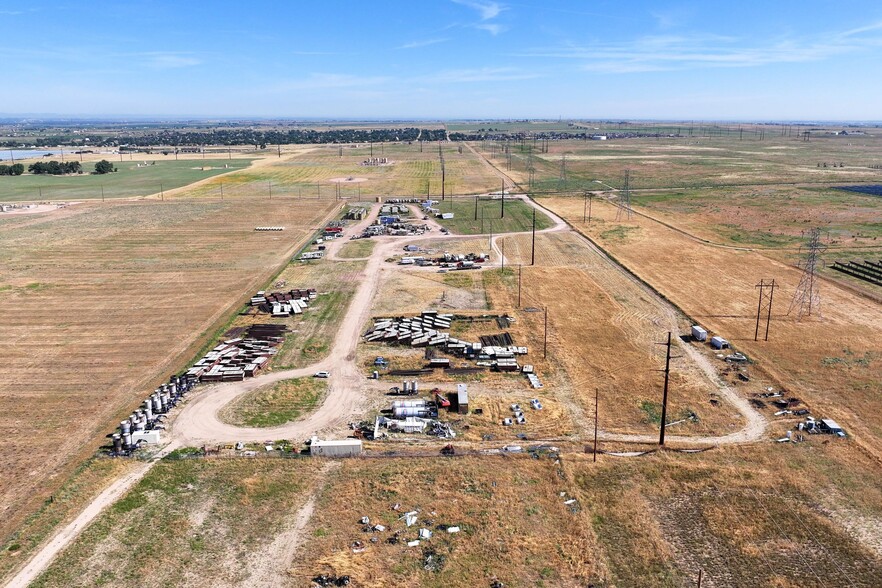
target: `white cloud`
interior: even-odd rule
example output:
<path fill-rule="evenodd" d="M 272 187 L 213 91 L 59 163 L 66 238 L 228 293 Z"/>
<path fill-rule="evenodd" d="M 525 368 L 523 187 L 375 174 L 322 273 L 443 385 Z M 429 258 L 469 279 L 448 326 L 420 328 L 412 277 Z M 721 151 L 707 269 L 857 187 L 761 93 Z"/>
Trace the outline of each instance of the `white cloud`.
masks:
<path fill-rule="evenodd" d="M 474 28 L 487 31 L 495 36 L 508 29 L 502 25 L 494 23 L 481 23 L 474 25 Z"/>
<path fill-rule="evenodd" d="M 415 80 L 422 83 L 433 83 L 452 84 L 465 83 L 511 81 L 531 79 L 540 77 L 538 73 L 527 72 L 514 68 L 508 67 L 449 70 L 443 71 L 427 76 L 420 77 Z"/>
<path fill-rule="evenodd" d="M 503 11 L 508 10 L 508 7 L 500 3 L 492 1 L 466 0 L 450 0 L 453 2 L 470 8 L 478 12 L 480 20 L 476 23 L 465 25 L 466 26 L 480 30 L 486 31 L 495 36 L 508 29 L 504 25 L 493 22 L 488 22 L 499 16 Z"/>
<path fill-rule="evenodd" d="M 434 38 L 436 39 L 431 39 L 406 43 L 398 47 L 398 49 L 409 49 L 425 47 L 446 42 L 450 40 L 449 38 Z"/>
<path fill-rule="evenodd" d="M 641 37 L 629 42 L 617 43 L 597 43 L 585 45 L 568 45 L 530 50 L 516 55 L 520 57 L 552 58 L 580 61 L 583 70 L 610 73 L 625 73 L 680 70 L 715 67 L 752 67 L 780 63 L 793 63 L 821 61 L 831 57 L 859 51 L 866 48 L 882 46 L 882 36 L 863 34 L 882 30 L 882 22 L 856 29 L 809 38 L 785 38 L 761 44 L 750 43 L 740 38 L 712 35 L 677 36 L 673 35 Z"/>
<path fill-rule="evenodd" d="M 507 7 L 497 2 L 472 0 L 452 0 L 454 3 L 462 5 L 477 11 L 482 21 L 493 19 L 506 9 L 507 11 Z"/>
<path fill-rule="evenodd" d="M 389 82 L 391 78 L 380 76 L 362 76 L 346 74 L 320 73 L 312 73 L 301 79 L 285 80 L 275 84 L 264 90 L 274 92 L 285 92 L 299 90 L 337 89 L 352 88 L 362 88 L 366 86 L 372 86 Z"/>
<path fill-rule="evenodd" d="M 201 64 L 202 60 L 189 54 L 165 52 L 150 52 L 140 54 L 143 59 L 146 66 L 156 69 L 172 69 L 196 66 Z"/>

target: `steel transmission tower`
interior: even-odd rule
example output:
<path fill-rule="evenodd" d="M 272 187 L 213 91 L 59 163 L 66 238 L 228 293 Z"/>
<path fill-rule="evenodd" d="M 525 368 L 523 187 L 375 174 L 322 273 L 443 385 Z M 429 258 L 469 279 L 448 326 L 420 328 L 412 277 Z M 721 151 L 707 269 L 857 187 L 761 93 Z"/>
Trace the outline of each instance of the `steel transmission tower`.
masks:
<path fill-rule="evenodd" d="M 624 186 L 619 198 L 619 205 L 616 216 L 616 221 L 622 220 L 623 215 L 628 220 L 630 220 L 632 215 L 630 192 L 630 171 L 628 168 L 625 172 L 625 177 Z"/>
<path fill-rule="evenodd" d="M 787 312 L 789 316 L 795 309 L 798 319 L 814 314 L 820 314 L 820 308 L 821 302 L 816 271 L 820 255 L 828 248 L 820 242 L 820 228 L 813 228 L 809 233 L 809 242 L 800 248 L 800 255 L 801 259 L 799 266 L 803 272 Z"/>

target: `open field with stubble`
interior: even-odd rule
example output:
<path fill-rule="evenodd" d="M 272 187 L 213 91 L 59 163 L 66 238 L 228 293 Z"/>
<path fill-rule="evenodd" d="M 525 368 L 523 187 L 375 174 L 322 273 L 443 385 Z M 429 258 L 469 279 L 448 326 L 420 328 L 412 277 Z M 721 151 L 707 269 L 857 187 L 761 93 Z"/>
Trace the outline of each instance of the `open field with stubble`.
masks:
<path fill-rule="evenodd" d="M 225 156 L 210 156 L 205 159 L 195 155 L 180 156 L 176 161 L 173 155 L 169 156 L 140 154 L 124 155 L 123 161 L 118 161 L 118 156 L 109 154 L 100 156 L 91 155 L 82 163 L 85 174 L 58 176 L 25 174 L 21 176 L 0 176 L 0 201 L 58 201 L 101 200 L 102 196 L 107 199 L 140 197 L 170 191 L 215 176 L 247 168 L 255 158 L 243 158 L 238 153 L 235 159 L 229 159 Z M 95 161 L 106 158 L 119 170 L 114 173 L 99 175 L 91 174 Z M 26 165 L 34 160 L 24 160 Z M 152 165 L 142 165 L 146 162 Z"/>
<path fill-rule="evenodd" d="M 3 514 L 0 535 L 6 544 L 14 530 L 92 453 L 104 437 L 155 386 L 180 369 L 253 291 L 260 288 L 331 210 L 330 203 L 308 207 L 295 207 L 281 199 L 270 202 L 176 200 L 82 204 L 52 213 L 0 219 L 0 309 L 4 322 L 0 353 L 4 360 L 0 372 L 0 499 Z M 288 228 L 282 233 L 254 232 L 255 225 L 282 224 Z M 14 541 L 30 546 L 30 537 L 18 537 Z"/>
<path fill-rule="evenodd" d="M 882 365 L 882 348 L 877 335 L 882 325 L 882 317 L 877 303 L 827 281 L 821 283 L 822 313 L 798 322 L 795 315 L 785 315 L 800 277 L 800 270 L 759 253 L 704 244 L 661 224 L 636 215 L 629 221 L 615 222 L 615 207 L 604 202 L 595 207 L 596 218 L 588 227 L 581 224 L 582 199 L 554 198 L 541 201 L 589 235 L 621 262 L 713 333 L 718 333 L 752 358 L 783 387 L 807 401 L 814 413 L 831 416 L 850 429 L 861 442 L 876 451 L 882 451 L 880 421 L 873 417 L 881 412 L 878 371 Z M 755 286 L 763 278 L 775 278 L 779 284 L 769 342 L 753 342 L 757 297 Z"/>
<path fill-rule="evenodd" d="M 219 195 L 221 182 L 226 193 L 247 196 L 251 194 L 269 195 L 270 188 L 274 194 L 284 194 L 305 199 L 334 199 L 340 197 L 354 201 L 375 196 L 412 198 L 429 196 L 440 201 L 442 173 L 437 144 L 424 143 L 422 153 L 418 143 L 408 144 L 390 143 L 373 145 L 373 157 L 386 157 L 393 163 L 380 166 L 364 166 L 360 164 L 372 155 L 368 145 L 289 146 L 280 159 L 268 158 L 260 168 L 207 182 L 194 191 L 195 195 Z M 499 179 L 477 156 L 467 149 L 460 153 L 457 145 L 446 143 L 441 145 L 445 160 L 445 194 L 479 194 L 499 188 Z M 345 181 L 349 178 L 359 181 Z"/>
<path fill-rule="evenodd" d="M 126 471 L 132 462 L 89 457 L 98 441 L 153 385 L 227 328 L 258 322 L 283 322 L 292 329 L 268 370 L 304 367 L 337 354 L 334 338 L 347 316 L 408 316 L 429 308 L 473 317 L 451 325 L 450 335 L 467 341 L 506 331 L 530 352 L 518 362 L 533 364 L 545 387 L 535 391 L 521 373 L 434 374 L 419 378 L 421 392 L 469 382 L 470 414 L 441 413 L 458 434 L 452 440 L 399 432 L 366 444 L 366 457 L 331 461 L 263 450 L 247 458 L 217 440 L 223 457 L 204 457 L 187 447 L 162 460 L 63 551 L 34 585 L 44 587 L 135 583 L 148 586 L 309 586 L 317 574 L 350 575 L 352 587 L 470 587 L 502 582 L 506 587 L 687 588 L 703 573 L 702 586 L 877 587 L 882 577 L 882 494 L 878 482 L 882 455 L 881 314 L 874 292 L 822 270 L 822 313 L 800 321 L 785 312 L 800 274 L 794 267 L 804 228 L 822 225 L 830 256 L 874 254 L 882 199 L 832 190 L 831 184 L 877 181 L 882 135 L 759 139 L 758 125 L 751 138 L 735 135 L 550 142 L 548 152 L 531 154 L 513 142 L 511 171 L 498 145 L 443 143 L 449 193 L 498 191 L 502 172 L 526 189 L 528 159 L 536 169 L 534 188 L 567 191 L 536 200 L 572 225 L 536 235 L 534 266 L 531 235 L 496 235 L 492 262 L 505 255 L 505 268 L 447 272 L 394 265 L 404 250 L 391 238 L 331 244 L 331 260 L 285 263 L 292 253 L 345 200 L 368 202 L 375 196 L 440 196 L 438 145 L 374 144 L 373 155 L 394 160 L 388 167 L 361 167 L 370 146 L 293 146 L 242 171 L 179 191 L 195 199 L 78 205 L 50 215 L 0 219 L 0 307 L 13 331 L 0 345 L 0 412 L 1 503 L 14 514 L 41 511 L 24 526 L 14 517 L 0 529 L 23 529 L 0 557 L 0 572 L 10 569 L 56 523 L 75 512 L 86 496 Z M 305 427 L 290 440 L 299 449 L 314 409 L 344 387 L 361 398 L 348 419 L 372 418 L 393 399 L 385 392 L 403 378 L 364 381 L 380 354 L 397 370 L 424 367 L 426 350 L 363 342 L 324 381 L 302 376 L 245 392 L 219 411 L 225 422 L 260 428 L 299 420 Z M 835 417 L 849 437 L 805 434 L 804 443 L 775 443 L 801 419 L 764 408 L 744 410 L 744 400 L 770 388 L 800 399 L 816 418 Z M 320 293 L 303 315 L 284 319 L 230 314 L 257 288 L 273 289 L 270 276 L 291 288 L 314 287 Z M 750 356 L 742 378 L 707 345 L 679 339 L 696 322 Z M 779 282 L 769 342 L 753 342 L 757 281 L 772 278 Z M 657 450 L 665 337 L 674 334 L 666 450 Z M 412 241 L 435 253 L 491 250 L 487 235 L 434 241 L 435 231 Z M 636 215 L 621 221 L 595 178 L 618 187 L 630 168 Z M 453 230 L 477 234 L 473 198 L 442 203 L 457 210 Z M 507 230 L 528 230 L 529 205 L 512 200 Z M 527 425 L 501 426 L 514 401 L 524 406 Z M 591 459 L 597 391 L 601 456 Z M 591 223 L 583 223 L 583 189 L 595 192 Z M 573 130 L 566 122 L 544 121 L 531 127 L 538 131 Z M 287 226 L 283 233 L 254 233 L 259 224 Z M 499 451 L 506 443 L 536 449 L 535 454 Z M 338 430 L 319 432 L 337 438 L 351 434 L 342 418 Z M 486 315 L 513 316 L 507 329 Z M 438 455 L 447 442 L 456 446 L 456 457 Z M 531 129 L 527 123 L 508 122 L 501 129 Z M 408 510 L 419 514 L 413 527 L 402 520 Z M 373 279 L 372 300 L 358 286 Z M 479 203 L 492 216 L 501 202 Z M 543 410 L 529 409 L 529 398 L 541 399 Z M 844 168 L 818 167 L 823 162 L 844 161 Z M 52 487 L 61 501 L 43 502 Z M 478 122 L 450 126 L 471 131 Z"/>
<path fill-rule="evenodd" d="M 124 498 L 106 512 L 36 581 L 35 586 L 89 586 L 129 580 L 147 586 L 224 586 L 246 585 L 307 586 L 315 575 L 350 576 L 352 586 L 484 586 L 497 579 L 507 586 L 687 587 L 694 584 L 701 569 L 707 586 L 822 586 L 841 582 L 861 588 L 874 588 L 882 571 L 879 523 L 882 518 L 882 496 L 873 481 L 874 463 L 840 444 L 814 439 L 802 445 L 718 449 L 699 454 L 664 452 L 633 458 L 603 456 L 594 464 L 589 456 L 573 453 L 532 459 L 527 455 L 345 460 L 332 465 L 317 459 L 164 459 Z M 408 528 L 402 516 L 417 510 L 417 522 Z M 422 528 L 433 533 L 410 548 Z M 447 533 L 448 526 L 460 527 L 459 533 Z"/>
<path fill-rule="evenodd" d="M 764 140 L 733 137 L 628 138 L 605 141 L 562 140 L 550 142 L 546 153 L 528 141 L 523 146 L 513 141 L 509 146 L 512 162 L 509 170 L 507 154 L 492 141 L 472 144 L 487 158 L 526 188 L 528 184 L 530 165 L 535 169 L 533 191 L 578 190 L 607 190 L 598 180 L 619 189 L 623 188 L 626 170 L 630 170 L 631 190 L 717 188 L 787 184 L 819 185 L 882 182 L 882 171 L 869 166 L 882 164 L 882 134 L 874 129 L 864 136 L 818 136 L 807 142 L 791 137 L 769 136 Z"/>

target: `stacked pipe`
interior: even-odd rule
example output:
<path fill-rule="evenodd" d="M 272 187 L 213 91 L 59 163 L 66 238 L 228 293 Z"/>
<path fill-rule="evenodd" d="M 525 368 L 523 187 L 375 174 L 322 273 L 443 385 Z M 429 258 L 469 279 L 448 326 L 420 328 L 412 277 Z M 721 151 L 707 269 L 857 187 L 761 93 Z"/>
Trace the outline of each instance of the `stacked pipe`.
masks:
<path fill-rule="evenodd" d="M 118 431 L 110 435 L 112 443 L 111 455 L 128 455 L 137 448 L 138 443 L 133 443 L 133 433 L 148 431 L 162 428 L 161 421 L 165 419 L 165 415 L 181 401 L 187 393 L 197 385 L 198 380 L 182 375 L 172 375 L 168 382 L 155 389 L 153 393 L 126 419 L 120 422 Z"/>

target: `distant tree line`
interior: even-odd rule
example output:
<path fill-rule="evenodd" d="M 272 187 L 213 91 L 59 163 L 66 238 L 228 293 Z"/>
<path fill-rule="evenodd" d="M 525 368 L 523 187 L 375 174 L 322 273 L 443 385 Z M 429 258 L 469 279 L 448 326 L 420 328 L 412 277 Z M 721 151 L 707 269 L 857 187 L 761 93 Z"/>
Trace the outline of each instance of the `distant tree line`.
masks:
<path fill-rule="evenodd" d="M 60 175 L 67 174 L 82 173 L 82 165 L 77 161 L 61 162 L 53 161 L 47 162 L 37 162 L 32 164 L 28 167 L 28 171 L 34 174 Z"/>
<path fill-rule="evenodd" d="M 6 165 L 4 164 L 0 165 L 0 176 L 19 176 L 23 174 L 25 169 L 23 164 L 18 163 L 11 165 Z"/>
<path fill-rule="evenodd" d="M 106 136 L 90 134 L 90 146 L 111 147 L 123 145 L 138 147 L 165 145 L 176 147 L 181 146 L 221 145 L 253 145 L 265 148 L 269 145 L 389 142 L 412 142 L 417 140 L 434 141 L 447 139 L 444 129 L 423 129 L 410 127 L 389 129 L 350 129 L 314 130 L 303 129 L 281 130 L 267 130 L 240 128 L 205 130 L 165 129 L 141 133 Z M 69 137 L 52 136 L 32 139 L 29 143 L 37 147 L 72 143 Z M 21 146 L 17 141 L 6 141 L 1 145 L 11 148 Z"/>

